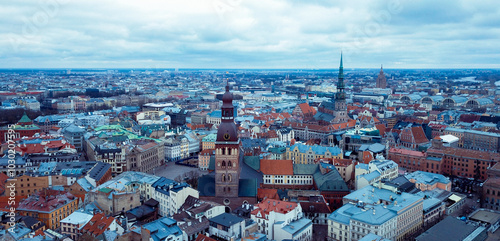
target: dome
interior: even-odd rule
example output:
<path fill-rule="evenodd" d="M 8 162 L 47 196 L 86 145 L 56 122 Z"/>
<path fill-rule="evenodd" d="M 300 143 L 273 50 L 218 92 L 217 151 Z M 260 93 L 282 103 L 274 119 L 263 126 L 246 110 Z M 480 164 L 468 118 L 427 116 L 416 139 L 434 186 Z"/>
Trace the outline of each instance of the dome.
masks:
<path fill-rule="evenodd" d="M 238 134 L 237 129 L 235 124 L 230 122 L 222 122 L 219 126 L 217 133 L 217 137 L 216 141 L 219 142 L 237 142 L 238 140 Z"/>

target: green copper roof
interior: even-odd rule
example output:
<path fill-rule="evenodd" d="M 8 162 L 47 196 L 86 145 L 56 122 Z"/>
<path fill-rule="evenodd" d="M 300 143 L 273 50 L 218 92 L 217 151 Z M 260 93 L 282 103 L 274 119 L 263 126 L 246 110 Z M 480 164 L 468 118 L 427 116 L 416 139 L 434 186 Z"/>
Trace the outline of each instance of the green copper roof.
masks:
<path fill-rule="evenodd" d="M 105 193 L 108 193 L 112 191 L 112 189 L 108 188 L 102 188 L 98 190 Z"/>
<path fill-rule="evenodd" d="M 123 136 L 130 140 L 143 139 L 153 140 L 154 141 L 158 143 L 162 141 L 161 140 L 153 138 L 138 135 L 130 131 L 129 131 L 120 125 L 104 125 L 96 128 L 95 129 L 96 132 L 102 131 L 106 131 L 108 132 L 103 132 L 98 134 L 99 138 L 108 138 L 113 139 L 117 141 L 122 141 L 124 138 L 119 136 Z"/>
<path fill-rule="evenodd" d="M 26 112 L 25 111 L 22 117 L 19 121 L 19 123 L 28 123 L 33 121 L 27 116 Z"/>

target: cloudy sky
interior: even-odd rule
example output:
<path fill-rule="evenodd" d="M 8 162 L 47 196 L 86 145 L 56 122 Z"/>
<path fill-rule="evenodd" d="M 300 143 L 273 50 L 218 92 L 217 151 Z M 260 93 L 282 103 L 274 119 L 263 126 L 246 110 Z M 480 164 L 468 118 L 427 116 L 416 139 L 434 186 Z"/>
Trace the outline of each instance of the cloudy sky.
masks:
<path fill-rule="evenodd" d="M 382 64 L 387 68 L 500 68 L 500 6 L 497 1 L 439 0 L 337 1 L 325 0 L 117 0 L 3 0 L 0 9 L 0 68 L 338 68 L 340 51 L 344 52 L 344 68 L 377 68 Z"/>

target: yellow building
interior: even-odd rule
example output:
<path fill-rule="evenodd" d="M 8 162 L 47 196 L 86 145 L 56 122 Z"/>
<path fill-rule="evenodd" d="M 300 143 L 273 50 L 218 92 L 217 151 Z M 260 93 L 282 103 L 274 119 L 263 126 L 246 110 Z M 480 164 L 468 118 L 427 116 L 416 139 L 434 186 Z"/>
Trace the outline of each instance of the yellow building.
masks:
<path fill-rule="evenodd" d="M 202 139 L 202 150 L 213 149 L 215 149 L 216 134 L 210 134 L 206 136 Z"/>
<path fill-rule="evenodd" d="M 68 192 L 64 191 L 50 190 L 46 189 L 32 195 L 20 202 L 17 210 L 21 216 L 31 216 L 44 223 L 46 228 L 54 230 L 60 227 L 60 221 L 68 216 L 78 208 L 78 200 L 75 196 Z"/>
<path fill-rule="evenodd" d="M 299 143 L 298 143 L 286 148 L 286 159 L 293 160 L 293 164 L 313 164 L 317 158 L 331 158 L 338 159 L 343 158 L 343 154 L 341 149 L 337 147 L 328 147 L 316 145 L 311 146 Z"/>

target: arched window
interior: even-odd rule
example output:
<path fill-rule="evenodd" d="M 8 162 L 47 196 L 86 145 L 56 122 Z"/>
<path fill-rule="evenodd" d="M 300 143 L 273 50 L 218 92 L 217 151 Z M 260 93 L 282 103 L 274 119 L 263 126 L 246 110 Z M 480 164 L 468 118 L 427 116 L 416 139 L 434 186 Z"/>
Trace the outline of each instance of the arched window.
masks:
<path fill-rule="evenodd" d="M 231 182 L 232 176 L 233 175 L 229 174 L 228 175 L 227 181 L 230 182 Z"/>
<path fill-rule="evenodd" d="M 231 191 L 230 187 L 227 187 L 227 192 L 230 192 Z"/>
<path fill-rule="evenodd" d="M 225 174 L 222 174 L 221 181 L 224 182 L 226 181 L 226 177 Z"/>
<path fill-rule="evenodd" d="M 231 168 L 232 166 L 232 165 L 231 161 L 228 161 L 228 168 Z"/>
<path fill-rule="evenodd" d="M 228 155 L 231 155 L 231 150 L 233 150 L 229 148 L 228 151 Z"/>

